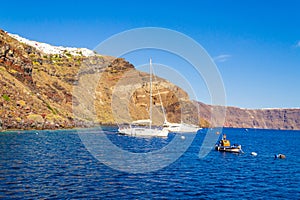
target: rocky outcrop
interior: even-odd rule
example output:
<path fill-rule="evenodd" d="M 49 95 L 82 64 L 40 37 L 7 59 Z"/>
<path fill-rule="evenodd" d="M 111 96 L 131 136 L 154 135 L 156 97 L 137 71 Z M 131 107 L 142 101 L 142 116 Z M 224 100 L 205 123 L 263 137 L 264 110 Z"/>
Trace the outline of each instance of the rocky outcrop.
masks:
<path fill-rule="evenodd" d="M 99 80 L 91 80 L 94 78 L 87 73 L 82 75 L 79 83 L 79 89 L 75 90 L 74 96 L 78 96 L 79 106 L 75 105 L 75 110 L 80 110 L 79 113 L 87 119 L 92 119 L 98 123 L 110 124 L 121 123 L 128 123 L 135 120 L 149 118 L 150 93 L 149 74 L 138 71 L 134 68 L 134 66 L 123 59 L 117 58 L 112 61 L 103 71 L 99 70 Z M 164 123 L 163 108 L 169 121 L 176 122 L 184 121 L 185 115 L 181 116 L 181 111 L 183 102 L 190 102 L 187 93 L 178 87 L 165 80 L 158 77 L 153 77 L 152 93 L 153 113 L 153 123 L 158 125 Z M 98 84 L 95 88 L 95 100 L 80 95 L 86 91 L 93 91 L 94 89 L 91 85 L 91 82 L 97 82 Z M 192 123 L 197 124 L 198 120 L 194 120 Z M 94 109 L 89 107 L 89 105 L 94 105 Z M 80 87 L 83 86 L 82 91 Z"/>
<path fill-rule="evenodd" d="M 34 51 L 32 47 L 20 45 L 19 42 L 8 36 L 4 31 L 0 30 L 0 62 L 12 76 L 23 82 L 26 82 L 30 84 L 32 83 L 32 73 L 33 65 L 31 59 L 29 58 L 39 52 Z"/>

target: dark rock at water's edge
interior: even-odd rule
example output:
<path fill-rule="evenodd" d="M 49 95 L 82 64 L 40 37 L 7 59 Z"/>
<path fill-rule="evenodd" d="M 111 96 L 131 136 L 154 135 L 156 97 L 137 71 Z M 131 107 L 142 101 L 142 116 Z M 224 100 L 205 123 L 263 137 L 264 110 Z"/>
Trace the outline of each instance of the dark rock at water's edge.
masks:
<path fill-rule="evenodd" d="M 127 95 L 128 89 L 137 88 L 131 95 L 128 110 L 133 120 L 148 118 L 149 84 L 138 83 L 149 79 L 149 74 L 138 71 L 125 59 L 95 54 L 87 56 L 82 54 L 81 49 L 75 55 L 67 50 L 53 54 L 46 53 L 38 49 L 35 45 L 31 46 L 19 41 L 4 31 L 0 30 L 0 130 L 13 129 L 61 129 L 79 127 L 92 127 L 98 125 L 116 125 L 115 117 L 112 111 L 112 91 L 124 75 L 131 73 L 135 79 L 126 78 L 119 92 Z M 155 125 L 161 123 L 163 119 L 160 108 L 160 101 L 157 95 L 159 90 L 167 117 L 169 122 L 188 122 L 204 127 L 215 126 L 211 117 L 212 110 L 218 107 L 191 101 L 186 92 L 177 86 L 157 76 L 153 83 L 153 102 L 157 116 L 154 120 Z M 264 109 L 256 110 L 227 107 L 224 127 L 276 129 L 289 129 L 300 130 L 300 109 Z M 73 114 L 73 110 L 80 110 L 79 100 L 80 96 L 74 95 L 74 88 L 78 85 L 79 79 L 96 73 L 101 76 L 95 92 L 93 105 L 95 109 L 94 118 L 83 115 L 79 117 Z M 118 117 L 123 116 L 122 110 L 118 110 Z M 122 96 L 118 101 L 123 101 Z M 197 105 L 200 112 L 196 109 Z"/>

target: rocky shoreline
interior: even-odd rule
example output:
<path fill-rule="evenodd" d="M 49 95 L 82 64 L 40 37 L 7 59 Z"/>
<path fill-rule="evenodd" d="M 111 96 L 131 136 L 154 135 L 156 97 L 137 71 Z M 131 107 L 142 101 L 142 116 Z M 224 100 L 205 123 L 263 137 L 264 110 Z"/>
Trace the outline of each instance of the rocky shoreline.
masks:
<path fill-rule="evenodd" d="M 84 123 L 86 124 L 81 124 L 81 126 L 62 126 L 58 124 L 53 125 L 49 126 L 42 126 L 40 123 L 40 126 L 36 127 L 29 126 L 27 127 L 22 127 L 18 126 L 16 127 L 12 127 L 12 126 L 8 128 L 9 127 L 1 127 L 0 125 L 0 132 L 15 131 L 22 131 L 45 130 L 67 130 L 78 129 L 82 129 L 95 128 L 100 126 L 101 127 L 116 127 L 119 125 L 115 124 L 93 124 L 95 125 L 88 124 Z"/>

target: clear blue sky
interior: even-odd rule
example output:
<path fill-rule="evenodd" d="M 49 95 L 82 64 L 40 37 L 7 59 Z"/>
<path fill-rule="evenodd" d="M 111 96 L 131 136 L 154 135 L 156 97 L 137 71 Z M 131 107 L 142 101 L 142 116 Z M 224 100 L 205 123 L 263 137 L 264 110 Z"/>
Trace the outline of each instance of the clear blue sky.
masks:
<path fill-rule="evenodd" d="M 17 2 L 18 6 L 8 1 L 1 2 L 0 23 L 0 28 L 12 33 L 16 33 L 29 39 L 45 42 L 55 45 L 85 47 L 92 49 L 102 41 L 115 34 L 129 29 L 148 26 L 169 28 L 183 33 L 191 37 L 203 46 L 215 61 L 222 76 L 226 91 L 228 105 L 246 108 L 300 107 L 300 11 L 300 1 L 224 1 L 209 0 L 205 1 L 118 1 L 109 0 L 103 1 L 77 1 L 61 2 L 56 0 L 47 2 L 39 1 L 27 1 Z M 209 98 L 204 95 L 199 100 L 210 104 Z M 138 64 L 128 56 L 129 61 Z"/>

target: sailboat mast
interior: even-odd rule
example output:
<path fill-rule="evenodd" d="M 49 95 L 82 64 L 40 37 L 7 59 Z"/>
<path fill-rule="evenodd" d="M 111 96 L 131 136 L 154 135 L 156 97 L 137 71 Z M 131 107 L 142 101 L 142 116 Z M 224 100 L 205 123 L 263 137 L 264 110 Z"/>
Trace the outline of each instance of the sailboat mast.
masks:
<path fill-rule="evenodd" d="M 159 91 L 159 89 L 157 89 L 159 96 L 161 107 L 163 114 L 164 119 L 164 123 L 168 122 L 167 121 L 166 115 L 162 100 L 161 95 Z M 156 75 L 155 74 L 155 72 L 153 68 L 152 70 L 152 74 Z M 154 80 L 157 81 L 156 77 L 154 75 Z"/>
<path fill-rule="evenodd" d="M 150 74 L 150 126 L 149 124 L 151 130 L 152 122 L 152 60 L 150 57 L 150 70 L 149 68 Z"/>

